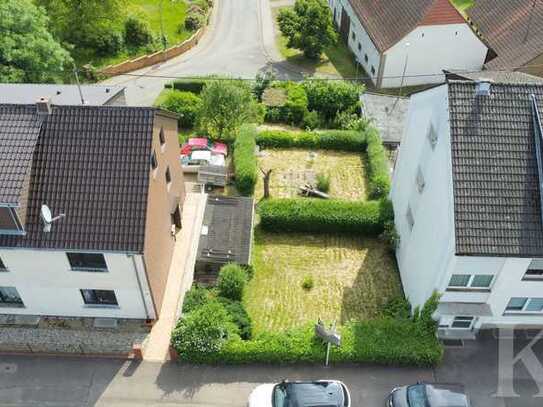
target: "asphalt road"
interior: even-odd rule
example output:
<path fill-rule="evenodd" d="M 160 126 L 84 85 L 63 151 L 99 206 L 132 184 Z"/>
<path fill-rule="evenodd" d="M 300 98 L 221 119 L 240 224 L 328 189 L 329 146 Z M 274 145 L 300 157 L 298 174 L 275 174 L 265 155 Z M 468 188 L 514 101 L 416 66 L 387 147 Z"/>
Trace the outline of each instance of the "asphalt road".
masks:
<path fill-rule="evenodd" d="M 108 359 L 87 359 L 0 355 L 0 406 L 178 406 L 241 407 L 246 406 L 248 396 L 254 387 L 263 383 L 278 382 L 284 379 L 321 379 L 332 378 L 344 381 L 351 390 L 354 407 L 383 407 L 383 398 L 395 386 L 423 381 L 433 381 L 464 384 L 474 407 L 540 407 L 543 403 L 543 397 L 535 397 L 538 392 L 538 384 L 543 392 L 543 375 L 534 380 L 522 364 L 518 364 L 514 370 L 514 388 L 519 397 L 495 398 L 498 380 L 498 349 L 496 339 L 490 336 L 475 342 L 467 342 L 464 348 L 447 349 L 443 364 L 436 369 L 398 368 L 371 366 L 347 366 L 325 368 L 321 366 L 278 366 L 219 367 L 191 366 L 172 363 L 165 364 L 123 361 Z M 533 349 L 543 364 L 543 339 Z M 516 342 L 517 353 L 527 343 L 528 339 L 523 342 Z"/>
<path fill-rule="evenodd" d="M 300 78 L 301 74 L 280 61 L 275 45 L 273 23 L 269 0 L 217 0 L 213 12 L 210 25 L 208 30 L 198 45 L 187 53 L 158 65 L 133 72 L 132 75 L 150 75 L 141 77 L 126 75 L 121 75 L 105 80 L 105 84 L 121 84 L 127 87 L 127 100 L 129 105 L 150 105 L 163 88 L 164 84 L 173 77 L 215 74 L 246 78 L 254 78 L 258 72 L 273 70 L 278 77 Z"/>

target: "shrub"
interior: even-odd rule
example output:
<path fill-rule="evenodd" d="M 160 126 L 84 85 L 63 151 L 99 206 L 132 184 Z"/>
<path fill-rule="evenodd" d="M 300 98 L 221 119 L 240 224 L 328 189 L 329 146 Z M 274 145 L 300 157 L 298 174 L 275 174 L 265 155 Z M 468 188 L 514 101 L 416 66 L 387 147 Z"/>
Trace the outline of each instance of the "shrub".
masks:
<path fill-rule="evenodd" d="M 333 122 L 332 127 L 339 129 L 346 130 L 365 131 L 368 129 L 370 122 L 368 119 L 364 118 L 358 113 L 343 112 L 339 112 Z"/>
<path fill-rule="evenodd" d="M 185 29 L 189 31 L 195 31 L 202 27 L 205 23 L 205 16 L 197 12 L 193 12 L 186 15 L 185 19 L 184 24 Z"/>
<path fill-rule="evenodd" d="M 314 280 L 312 276 L 305 276 L 302 283 L 302 288 L 307 291 L 311 290 L 314 286 Z"/>
<path fill-rule="evenodd" d="M 410 321 L 404 321 L 389 319 L 382 319 L 351 323 L 341 328 L 342 343 L 340 347 L 331 347 L 330 359 L 331 363 L 373 363 L 387 365 L 398 365 L 427 367 L 436 366 L 442 359 L 443 350 L 433 333 L 420 329 L 419 325 Z M 249 341 L 244 341 L 234 337 L 226 342 L 219 351 L 206 353 L 184 354 L 185 359 L 191 362 L 239 364 L 264 363 L 269 364 L 296 363 L 322 363 L 325 357 L 326 347 L 314 334 L 314 326 L 309 326 L 284 332 L 268 333 L 260 335 Z"/>
<path fill-rule="evenodd" d="M 420 312 L 419 323 L 422 324 L 423 328 L 430 332 L 434 332 L 437 326 L 437 322 L 433 319 L 433 315 L 437 309 L 439 302 L 440 298 L 440 294 L 435 291 L 425 303 Z"/>
<path fill-rule="evenodd" d="M 257 99 L 261 102 L 264 91 L 270 87 L 275 78 L 275 74 L 271 71 L 267 71 L 263 74 L 257 73 L 253 87 L 253 93 Z"/>
<path fill-rule="evenodd" d="M 239 301 L 242 299 L 244 289 L 248 279 L 246 271 L 240 266 L 234 263 L 230 263 L 222 267 L 219 273 L 217 285 L 219 295 L 230 300 Z"/>
<path fill-rule="evenodd" d="M 243 195 L 250 196 L 253 194 L 257 178 L 257 162 L 255 153 L 256 145 L 255 139 L 256 133 L 256 126 L 252 125 L 244 125 L 240 130 L 238 135 L 234 144 L 234 152 L 233 157 L 235 173 L 235 182 L 237 190 Z"/>
<path fill-rule="evenodd" d="M 193 3 L 193 5 L 198 7 L 202 9 L 205 12 L 207 12 L 212 4 L 212 2 L 207 0 L 194 0 Z"/>
<path fill-rule="evenodd" d="M 201 98 L 194 93 L 171 90 L 160 104 L 159 107 L 166 110 L 179 114 L 178 122 L 180 128 L 190 128 L 194 127 L 201 104 Z"/>
<path fill-rule="evenodd" d="M 389 246 L 392 251 L 398 248 L 400 241 L 400 237 L 396 229 L 393 221 L 389 221 L 384 223 L 384 229 L 383 233 L 378 237 Z"/>
<path fill-rule="evenodd" d="M 201 93 L 209 78 L 197 78 L 193 79 L 182 79 L 176 80 L 171 83 L 167 84 L 166 87 L 170 87 L 176 90 L 190 92 L 197 94 Z"/>
<path fill-rule="evenodd" d="M 349 131 L 339 131 L 335 130 L 316 132 L 294 132 L 278 130 L 266 130 L 258 133 L 256 140 L 257 144 L 263 148 L 301 148 L 352 151 L 358 152 L 366 150 L 366 138 L 363 132 Z"/>
<path fill-rule="evenodd" d="M 229 299 L 222 297 L 218 297 L 218 301 L 222 304 L 230 316 L 233 323 L 237 325 L 239 332 L 240 337 L 245 340 L 251 339 L 252 335 L 252 321 L 250 317 L 245 309 L 243 305 L 240 301 L 233 301 Z"/>
<path fill-rule="evenodd" d="M 136 47 L 140 47 L 149 44 L 153 41 L 153 36 L 149 25 L 146 21 L 135 16 L 130 16 L 125 20 L 124 27 L 124 35 L 125 43 L 130 46 Z"/>
<path fill-rule="evenodd" d="M 113 28 L 107 27 L 102 30 L 98 30 L 91 33 L 85 40 L 85 45 L 89 48 L 93 48 L 98 56 L 105 56 L 114 55 L 120 52 L 124 48 L 123 36 L 121 32 Z"/>
<path fill-rule="evenodd" d="M 410 320 L 411 316 L 411 306 L 408 300 L 403 296 L 396 296 L 398 297 L 391 298 L 383 307 L 381 311 L 382 315 L 389 318 L 405 320 Z"/>
<path fill-rule="evenodd" d="M 391 184 L 390 181 L 390 170 L 389 163 L 387 159 L 386 152 L 381 139 L 376 129 L 371 128 L 366 135 L 367 145 L 368 169 L 369 199 L 380 199 L 388 196 Z"/>
<path fill-rule="evenodd" d="M 189 313 L 201 307 L 207 303 L 211 300 L 210 290 L 207 289 L 198 285 L 193 285 L 190 289 L 185 295 L 182 308 L 183 313 Z"/>
<path fill-rule="evenodd" d="M 328 192 L 330 188 L 330 178 L 328 175 L 324 174 L 318 174 L 317 177 L 317 189 L 323 192 Z"/>
<path fill-rule="evenodd" d="M 197 359 L 205 360 L 206 355 L 215 353 L 220 351 L 222 347 L 230 337 L 237 333 L 237 328 L 233 323 L 229 315 L 223 306 L 219 303 L 215 301 L 211 301 L 190 313 L 185 317 L 179 320 L 173 332 L 171 341 L 178 354 L 183 358 L 188 357 Z"/>
<path fill-rule="evenodd" d="M 286 89 L 287 95 L 286 103 L 280 106 L 269 106 L 267 110 L 266 120 L 273 122 L 280 122 L 294 125 L 298 125 L 302 124 L 308 112 L 307 107 L 308 103 L 307 96 L 304 89 L 300 84 L 292 82 L 288 82 L 275 85 L 273 87 Z"/>
<path fill-rule="evenodd" d="M 385 222 L 391 219 L 390 203 L 386 201 L 373 201 L 363 202 L 335 200 L 324 200 L 308 198 L 297 198 L 293 199 L 270 199 L 262 201 L 257 208 L 261 219 L 261 227 L 266 230 L 274 232 L 341 233 L 377 236 L 383 232 Z"/>
<path fill-rule="evenodd" d="M 312 80 L 308 81 L 304 81 L 302 85 L 306 93 L 308 101 L 308 109 L 319 113 L 323 121 L 329 125 L 333 124 L 336 118 L 339 113 L 359 113 L 360 109 L 360 94 L 364 91 L 364 86 L 352 82 L 342 81 L 333 81 Z"/>

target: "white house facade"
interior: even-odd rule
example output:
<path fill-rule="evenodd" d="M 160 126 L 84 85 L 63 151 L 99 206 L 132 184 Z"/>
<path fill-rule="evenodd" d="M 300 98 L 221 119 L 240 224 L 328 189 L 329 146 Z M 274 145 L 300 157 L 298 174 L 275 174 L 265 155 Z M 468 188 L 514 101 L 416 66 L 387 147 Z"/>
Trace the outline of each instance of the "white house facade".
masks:
<path fill-rule="evenodd" d="M 473 82 L 452 82 L 411 96 L 407 123 L 394 173 L 391 195 L 400 242 L 396 254 L 405 293 L 413 306 L 422 306 L 435 290 L 441 295 L 437 315 L 441 337 L 464 337 L 472 335 L 480 329 L 498 326 L 543 326 L 543 229 L 538 178 L 534 140 L 539 131 L 532 123 L 536 109 L 543 111 L 543 86 L 505 85 L 494 84 L 484 85 Z M 531 100 L 531 93 L 537 95 L 535 105 Z"/>
<path fill-rule="evenodd" d="M 377 87 L 388 88 L 445 82 L 442 70 L 452 69 L 478 71 L 483 66 L 488 50 L 485 44 L 480 40 L 457 10 L 446 0 L 422 0 L 406 1 L 396 0 L 380 3 L 378 8 L 369 0 L 329 0 L 335 23 L 356 59 Z"/>

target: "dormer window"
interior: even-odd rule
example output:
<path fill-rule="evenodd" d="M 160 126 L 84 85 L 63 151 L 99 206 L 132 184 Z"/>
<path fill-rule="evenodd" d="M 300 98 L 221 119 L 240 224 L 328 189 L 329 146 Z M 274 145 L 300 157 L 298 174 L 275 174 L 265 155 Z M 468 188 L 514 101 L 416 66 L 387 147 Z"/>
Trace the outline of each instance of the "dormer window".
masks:
<path fill-rule="evenodd" d="M 19 219 L 19 217 L 15 209 L 10 207 L 4 206 L 6 207 L 0 207 L 0 234 L 20 235 L 24 233 L 24 229 Z"/>

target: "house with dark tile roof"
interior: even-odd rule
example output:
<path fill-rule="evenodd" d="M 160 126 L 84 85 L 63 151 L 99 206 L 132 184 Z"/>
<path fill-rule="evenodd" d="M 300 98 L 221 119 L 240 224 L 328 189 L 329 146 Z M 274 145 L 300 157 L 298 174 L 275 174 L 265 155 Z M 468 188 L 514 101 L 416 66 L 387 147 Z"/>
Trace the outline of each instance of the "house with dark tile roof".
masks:
<path fill-rule="evenodd" d="M 117 106 L 67 106 L 50 104 L 46 99 L 34 104 L 0 104 L 0 314 L 37 315 L 65 317 L 103 317 L 151 320 L 159 317 L 174 245 L 172 230 L 181 226 L 181 203 L 184 195 L 182 171 L 178 155 L 177 120 L 174 115 L 153 108 Z"/>
<path fill-rule="evenodd" d="M 443 338 L 470 338 L 480 329 L 501 326 L 542 327 L 543 320 L 543 84 L 450 80 L 446 84 L 412 95 L 403 139 L 394 173 L 391 195 L 400 242 L 396 253 L 405 293 L 414 306 L 423 304 L 435 290 L 441 294 L 440 303 L 435 315 L 440 327 L 439 332 Z"/>
<path fill-rule="evenodd" d="M 329 0 L 335 23 L 343 39 L 355 56 L 357 63 L 361 65 L 376 87 L 386 88 L 436 83 L 444 82 L 443 69 L 481 70 L 488 51 L 487 47 L 471 28 L 464 18 L 448 0 Z"/>
<path fill-rule="evenodd" d="M 526 0 L 477 0 L 472 7 L 467 9 L 468 19 L 474 28 L 489 47 L 490 51 L 484 67 L 490 70 L 518 70 L 526 73 L 543 77 L 543 5 L 542 1 Z"/>

